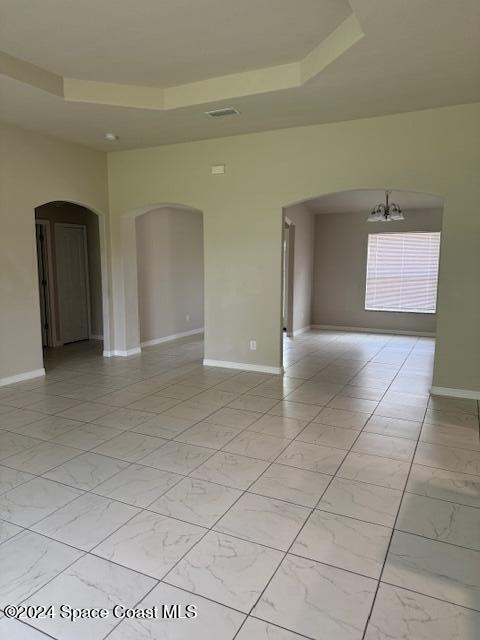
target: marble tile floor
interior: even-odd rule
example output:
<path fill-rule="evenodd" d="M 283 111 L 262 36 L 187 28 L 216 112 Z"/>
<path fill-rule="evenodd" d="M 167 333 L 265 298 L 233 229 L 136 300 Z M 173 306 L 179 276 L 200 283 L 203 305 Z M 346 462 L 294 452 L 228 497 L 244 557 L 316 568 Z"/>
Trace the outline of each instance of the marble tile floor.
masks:
<path fill-rule="evenodd" d="M 99 344 L 75 344 L 46 356 L 47 377 L 0 388 L 0 639 L 17 640 L 204 640 L 475 640 L 480 637 L 480 468 L 479 409 L 477 401 L 429 396 L 435 341 L 426 338 L 313 330 L 284 343 L 285 376 L 202 367 L 202 341 L 197 337 L 152 347 L 129 359 L 102 359 Z M 2 614 L 7 604 L 103 607 L 111 613 L 105 618 L 70 621 L 59 616 L 17 621 Z M 196 606 L 198 616 L 190 619 L 114 618 L 112 607 L 143 608 L 162 605 Z"/>

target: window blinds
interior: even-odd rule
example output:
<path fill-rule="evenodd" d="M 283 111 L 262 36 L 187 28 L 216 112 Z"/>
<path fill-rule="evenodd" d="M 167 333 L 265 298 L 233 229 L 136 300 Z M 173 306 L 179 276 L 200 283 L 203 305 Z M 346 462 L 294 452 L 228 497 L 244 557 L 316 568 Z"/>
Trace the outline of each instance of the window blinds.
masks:
<path fill-rule="evenodd" d="M 381 233 L 369 234 L 367 264 L 365 306 L 367 310 L 426 313 L 436 313 L 436 304 L 440 241 L 440 232 L 409 232 L 407 233 Z"/>

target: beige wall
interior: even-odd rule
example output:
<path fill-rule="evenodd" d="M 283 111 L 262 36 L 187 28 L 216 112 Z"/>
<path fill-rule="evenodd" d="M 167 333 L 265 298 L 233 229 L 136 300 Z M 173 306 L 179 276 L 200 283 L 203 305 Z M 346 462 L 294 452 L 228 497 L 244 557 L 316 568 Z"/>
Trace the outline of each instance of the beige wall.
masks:
<path fill-rule="evenodd" d="M 107 213 L 106 159 L 105 154 L 0 123 L 0 217 L 2 225 L 0 236 L 0 382 L 6 378 L 43 368 L 42 357 L 39 300 L 37 275 L 34 212 L 36 207 L 55 200 L 66 200 L 82 204 L 102 214 Z M 100 233 L 105 238 L 105 221 L 102 217 Z"/>
<path fill-rule="evenodd" d="M 61 203 L 49 203 L 38 207 L 35 211 L 36 218 L 40 220 L 46 220 L 50 222 L 51 246 L 54 277 L 54 293 L 55 297 L 54 310 L 56 317 L 56 341 L 61 342 L 59 310 L 56 282 L 55 227 L 55 223 L 65 223 L 86 225 L 89 281 L 90 313 L 90 336 L 103 337 L 101 262 L 98 216 L 84 207 L 62 201 Z"/>
<path fill-rule="evenodd" d="M 480 104 L 436 109 L 354 121 L 298 128 L 145 149 L 110 153 L 108 162 L 112 233 L 113 294 L 116 315 L 115 338 L 119 345 L 134 347 L 138 338 L 133 310 L 136 276 L 126 213 L 157 203 L 180 203 L 201 209 L 204 213 L 205 241 L 205 350 L 207 358 L 276 367 L 281 365 L 281 255 L 282 207 L 320 195 L 342 190 L 388 187 L 436 194 L 444 198 L 443 235 L 437 329 L 435 385 L 480 390 L 480 289 L 477 282 L 480 271 L 480 184 L 477 173 L 480 162 Z M 228 167 L 224 176 L 211 176 L 210 166 L 222 162 Z M 257 351 L 249 351 L 249 339 L 257 339 Z"/>
<path fill-rule="evenodd" d="M 347 122 L 313 126 L 108 154 L 108 184 L 106 179 L 104 154 L 2 124 L 0 130 L 0 213 L 3 225 L 0 237 L 0 379 L 42 366 L 33 213 L 35 206 L 54 200 L 73 201 L 105 214 L 109 184 L 110 218 L 101 222 L 102 265 L 112 273 L 104 288 L 106 309 L 116 316 L 112 332 L 105 326 L 106 340 L 113 337 L 113 349 L 132 348 L 139 344 L 136 257 L 134 214 L 167 203 L 180 203 L 204 211 L 206 354 L 207 358 L 276 367 L 281 365 L 281 256 L 282 208 L 294 202 L 341 190 L 388 187 L 436 194 L 444 198 L 444 206 L 435 370 L 435 385 L 480 391 L 480 228 L 478 167 L 480 163 L 480 104 L 450 107 Z M 228 167 L 225 176 L 211 176 L 210 166 L 222 162 Z M 249 351 L 249 339 L 257 339 L 257 351 Z M 106 264 L 105 249 L 111 248 L 110 261 Z"/>
<path fill-rule="evenodd" d="M 140 335 L 141 342 L 147 342 L 169 336 L 203 328 L 203 285 L 204 279 L 203 256 L 203 221 L 201 212 L 189 210 L 162 208 L 137 217 L 136 224 L 138 292 Z"/>
<path fill-rule="evenodd" d="M 305 328 L 311 324 L 314 260 L 315 216 L 304 204 L 297 204 L 285 208 L 285 215 L 293 224 L 295 228 L 294 253 L 293 296 L 293 333 Z"/>
<path fill-rule="evenodd" d="M 369 213 L 323 214 L 315 216 L 315 267 L 312 322 L 317 325 L 325 325 L 420 332 L 436 332 L 436 314 L 404 313 L 369 311 L 364 310 L 367 248 L 369 232 L 441 231 L 442 212 L 437 210 L 407 211 L 403 222 L 392 222 L 386 225 L 368 223 L 366 219 Z"/>

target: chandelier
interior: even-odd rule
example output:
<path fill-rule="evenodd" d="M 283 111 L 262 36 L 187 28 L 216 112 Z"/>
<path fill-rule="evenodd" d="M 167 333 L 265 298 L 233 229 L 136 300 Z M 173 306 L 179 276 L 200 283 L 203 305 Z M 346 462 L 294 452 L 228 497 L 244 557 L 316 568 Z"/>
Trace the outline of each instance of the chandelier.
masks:
<path fill-rule="evenodd" d="M 404 216 L 399 205 L 390 202 L 389 197 L 391 193 L 391 190 L 385 190 L 385 203 L 378 204 L 373 209 L 368 218 L 368 222 L 379 222 L 402 221 L 404 220 Z"/>

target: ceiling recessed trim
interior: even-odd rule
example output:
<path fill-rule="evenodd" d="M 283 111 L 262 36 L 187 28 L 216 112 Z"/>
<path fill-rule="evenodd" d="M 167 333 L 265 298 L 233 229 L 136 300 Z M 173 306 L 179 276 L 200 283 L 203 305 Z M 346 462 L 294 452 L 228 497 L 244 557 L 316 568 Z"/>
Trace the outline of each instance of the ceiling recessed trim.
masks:
<path fill-rule="evenodd" d="M 64 79 L 60 76 L 30 63 L 0 51 L 0 74 L 42 90 L 57 96 L 64 97 Z"/>
<path fill-rule="evenodd" d="M 75 78 L 64 78 L 32 64 L 0 52 L 0 73 L 14 79 L 61 97 L 68 102 L 79 102 L 162 111 L 171 110 L 248 96 L 300 87 L 322 72 L 326 67 L 361 40 L 365 35 L 356 16 L 352 13 L 339 26 L 300 61 L 260 69 L 220 76 L 208 79 L 164 88 L 84 80 Z"/>

